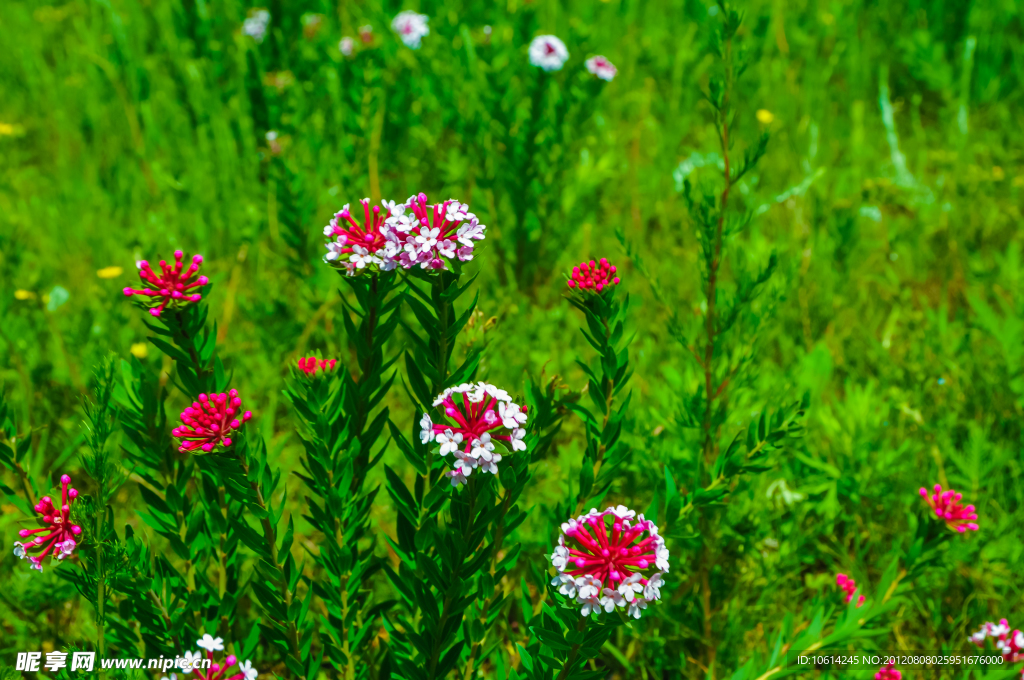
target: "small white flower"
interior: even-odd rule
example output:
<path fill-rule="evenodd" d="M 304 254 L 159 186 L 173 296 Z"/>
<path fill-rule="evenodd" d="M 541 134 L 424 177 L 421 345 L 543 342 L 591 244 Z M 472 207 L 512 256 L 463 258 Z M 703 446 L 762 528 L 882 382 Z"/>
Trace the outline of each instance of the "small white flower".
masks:
<path fill-rule="evenodd" d="M 635 573 L 623 581 L 619 586 L 617 590 L 622 595 L 626 602 L 631 602 L 635 599 L 637 594 L 643 592 L 644 586 L 640 584 L 641 574 Z"/>
<path fill-rule="evenodd" d="M 183 673 L 186 674 L 190 673 L 193 669 L 198 667 L 202 660 L 202 656 L 200 652 L 196 652 L 186 651 L 182 660 L 181 668 Z"/>
<path fill-rule="evenodd" d="M 482 456 L 494 451 L 494 445 L 491 440 L 491 437 L 489 433 L 483 433 L 480 438 L 472 442 L 472 448 L 470 455 L 474 458 L 479 458 Z"/>
<path fill-rule="evenodd" d="M 440 233 L 440 228 L 429 228 L 425 227 L 421 229 L 420 234 L 415 237 L 415 241 L 419 246 L 421 252 L 429 251 L 437 242 L 437 238 Z"/>
<path fill-rule="evenodd" d="M 239 664 L 238 668 L 244 675 L 246 680 L 254 680 L 258 675 L 258 671 L 254 668 L 253 668 L 250 660 L 246 660 L 245 662 Z"/>
<path fill-rule="evenodd" d="M 38 571 L 43 572 L 43 569 L 41 561 L 42 560 L 30 559 L 31 563 L 31 567 L 30 568 L 38 570 Z"/>
<path fill-rule="evenodd" d="M 448 239 L 445 239 L 437 244 L 438 252 L 443 256 L 449 258 L 455 257 L 456 251 L 456 243 Z"/>
<path fill-rule="evenodd" d="M 600 599 L 600 603 L 606 612 L 612 612 L 616 606 L 625 608 L 626 604 L 625 598 L 616 590 L 609 588 L 604 588 L 602 591 L 602 596 Z"/>
<path fill-rule="evenodd" d="M 636 512 L 622 505 L 621 505 L 608 509 L 618 518 L 624 520 L 631 519 L 636 516 Z"/>
<path fill-rule="evenodd" d="M 665 584 L 661 573 L 656 573 L 649 579 L 647 584 L 644 588 L 644 596 L 647 600 L 651 601 L 660 599 L 660 587 Z"/>
<path fill-rule="evenodd" d="M 1009 633 L 1010 631 L 1008 625 L 1004 625 L 1001 623 L 999 624 L 991 624 L 989 635 L 993 637 L 1000 637 Z"/>
<path fill-rule="evenodd" d="M 655 552 L 656 554 L 656 565 L 658 569 L 665 572 L 669 572 L 669 552 L 663 541 L 660 541 L 657 545 Z"/>
<path fill-rule="evenodd" d="M 350 37 L 346 36 L 341 39 L 339 43 L 338 49 L 345 57 L 349 56 L 353 53 L 354 47 L 354 40 Z"/>
<path fill-rule="evenodd" d="M 647 600 L 641 599 L 638 598 L 632 601 L 629 606 L 628 613 L 627 611 L 628 616 L 639 619 L 642 611 L 646 609 L 648 604 Z"/>
<path fill-rule="evenodd" d="M 70 537 L 63 542 L 56 544 L 60 552 L 56 555 L 58 559 L 63 559 L 71 555 L 76 546 L 76 542 Z"/>
<path fill-rule="evenodd" d="M 1014 645 L 1019 649 L 1024 650 L 1024 632 L 1017 631 L 1013 639 Z"/>
<path fill-rule="evenodd" d="M 461 473 L 461 470 L 452 470 L 445 473 L 449 478 L 452 486 L 456 487 L 467 483 L 467 477 Z"/>
<path fill-rule="evenodd" d="M 513 451 L 525 451 L 527 447 L 524 440 L 526 434 L 526 430 L 521 428 L 512 429 L 510 443 Z"/>
<path fill-rule="evenodd" d="M 429 18 L 425 15 L 413 11 L 407 10 L 398 14 L 394 19 L 392 23 L 392 27 L 399 35 L 404 44 L 413 49 L 419 48 L 421 43 L 422 38 L 429 34 L 429 28 L 427 25 Z"/>
<path fill-rule="evenodd" d="M 577 598 L 577 603 L 582 604 L 581 611 L 581 615 L 584 617 L 591 615 L 597 616 L 601 609 L 601 601 L 596 597 L 592 597 L 588 598 Z"/>
<path fill-rule="evenodd" d="M 350 261 L 359 269 L 363 269 L 369 264 L 373 264 L 375 259 L 366 248 L 359 246 L 353 246 Z"/>
<path fill-rule="evenodd" d="M 970 638 L 974 643 L 978 645 L 982 645 L 987 637 L 986 627 L 983 628 L 971 635 Z"/>
<path fill-rule="evenodd" d="M 480 461 L 480 471 L 496 475 L 498 472 L 498 463 L 503 459 L 500 453 L 486 453 L 481 456 Z"/>
<path fill-rule="evenodd" d="M 209 634 L 204 634 L 202 638 L 196 642 L 196 645 L 211 652 L 218 651 L 222 651 L 224 648 L 223 643 L 223 639 L 219 637 L 216 638 Z"/>
<path fill-rule="evenodd" d="M 465 223 L 460 226 L 456 233 L 456 238 L 461 244 L 470 248 L 474 245 L 472 241 L 479 240 L 485 239 L 484 231 L 486 227 L 480 223 L 475 215 Z"/>
<path fill-rule="evenodd" d="M 453 453 L 459 450 L 463 439 L 462 433 L 455 433 L 450 429 L 446 429 L 443 433 L 437 434 L 435 438 L 436 443 L 440 444 L 439 452 L 441 456 L 445 456 L 449 453 Z"/>
<path fill-rule="evenodd" d="M 560 39 L 552 35 L 544 35 L 534 38 L 529 47 L 529 58 L 532 65 L 539 67 L 548 72 L 560 70 L 569 58 L 569 54 L 565 45 Z"/>
<path fill-rule="evenodd" d="M 578 592 L 578 602 L 592 598 L 596 599 L 601 592 L 602 582 L 594 576 L 581 576 L 576 579 L 576 585 Z"/>
<path fill-rule="evenodd" d="M 506 390 L 500 389 L 493 385 L 482 382 L 478 386 L 493 398 L 501 402 L 511 402 L 511 397 Z"/>
<path fill-rule="evenodd" d="M 25 559 L 27 555 L 24 544 L 18 542 L 14 542 L 14 555 L 20 559 Z"/>
<path fill-rule="evenodd" d="M 572 576 L 565 574 L 557 574 L 551 581 L 551 586 L 558 586 L 558 592 L 567 597 L 571 598 L 575 598 L 577 592 L 575 580 Z"/>
<path fill-rule="evenodd" d="M 560 543 L 560 545 L 556 546 L 555 550 L 551 557 L 551 561 L 553 566 L 560 571 L 563 571 L 566 567 L 570 558 L 570 554 L 569 549 Z"/>
<path fill-rule="evenodd" d="M 160 679 L 162 680 L 177 680 L 177 675 L 174 673 L 172 673 L 168 676 L 164 676 Z"/>
<path fill-rule="evenodd" d="M 331 242 L 325 245 L 328 251 L 325 257 L 326 260 L 331 261 L 335 261 L 343 254 L 343 250 L 345 243 L 345 239 L 344 235 L 340 235 L 337 240 Z"/>
<path fill-rule="evenodd" d="M 596 76 L 600 79 L 607 81 L 611 81 L 617 73 L 616 67 L 603 56 L 599 55 L 586 60 L 585 65 L 588 71 Z"/>
<path fill-rule="evenodd" d="M 433 436 L 433 424 L 428 414 L 424 413 L 420 421 L 421 431 L 420 436 L 422 444 L 427 444 Z"/>
<path fill-rule="evenodd" d="M 527 414 L 522 412 L 519 406 L 514 403 L 501 402 L 498 406 L 498 413 L 502 420 L 503 425 L 507 428 L 514 429 L 527 422 Z"/>

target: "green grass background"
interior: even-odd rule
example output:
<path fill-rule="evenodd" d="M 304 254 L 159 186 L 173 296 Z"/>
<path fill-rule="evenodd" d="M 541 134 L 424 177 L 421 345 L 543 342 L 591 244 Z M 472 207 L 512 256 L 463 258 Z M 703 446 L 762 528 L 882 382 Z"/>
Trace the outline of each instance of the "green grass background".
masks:
<path fill-rule="evenodd" d="M 83 443 L 80 406 L 93 365 L 109 352 L 124 356 L 147 336 L 138 313 L 119 292 L 135 282 L 134 260 L 167 258 L 175 247 L 204 254 L 221 352 L 282 469 L 294 469 L 300 448 L 280 392 L 291 365 L 304 351 L 346 357 L 336 274 L 321 264 L 320 228 L 341 205 L 369 195 L 400 200 L 417 191 L 467 201 L 489 229 L 470 270 L 479 272 L 480 316 L 466 342 L 488 344 L 480 376 L 520 394 L 525 376 L 557 375 L 574 390 L 586 383 L 574 360 L 588 351 L 562 293 L 563 273 L 583 258 L 607 256 L 618 264 L 633 302 L 631 359 L 636 369 L 629 439 L 637 454 L 612 498 L 644 509 L 667 464 L 696 456 L 694 435 L 677 424 L 681 395 L 702 378 L 687 353 L 667 332 L 667 315 L 614 236 L 619 229 L 684 312 L 700 304 L 697 244 L 678 185 L 715 168 L 716 137 L 701 95 L 711 63 L 704 44 L 710 9 L 697 0 L 430 2 L 410 6 L 430 15 L 431 33 L 416 53 L 401 46 L 388 27 L 397 2 L 273 2 L 271 33 L 259 47 L 238 32 L 248 7 L 230 0 L 76 0 L 63 4 L 11 0 L 0 15 L 0 377 L 23 428 L 33 430 L 33 474 L 39 479 L 71 469 Z M 748 141 L 767 128 L 773 135 L 767 156 L 740 188 L 740 201 L 759 218 L 732 246 L 737 258 L 758 262 L 777 249 L 781 271 L 756 307 L 755 378 L 734 392 L 730 428 L 744 427 L 763 406 L 811 392 L 807 435 L 797 451 L 738 489 L 720 545 L 742 568 L 717 575 L 727 665 L 766 645 L 778 618 L 818 594 L 834 595 L 833 573 L 843 570 L 869 586 L 884 567 L 880 557 L 907 532 L 921 485 L 953 484 L 978 506 L 982 530 L 953 548 L 944 568 L 913 585 L 879 649 L 959 649 L 982 621 L 1023 615 L 1021 482 L 1024 348 L 1021 123 L 1024 28 L 1020 3 L 955 0 L 793 2 L 750 0 L 744 32 L 752 63 L 736 94 L 735 130 Z M 483 62 L 500 47 L 526 60 L 525 28 L 566 38 L 576 71 L 587 54 L 605 53 L 619 68 L 586 122 L 544 149 L 556 159 L 527 197 L 503 192 L 497 163 L 505 151 L 475 111 L 501 99 L 462 76 L 470 42 Z M 5 547 L 0 563 L 0 661 L 25 648 L 58 647 L 90 636 L 91 618 L 66 582 L 26 572 Z M 684 634 L 622 634 L 607 659 L 617 677 L 645 677 L 695 644 Z M 580 458 L 582 433 L 575 421 L 561 433 L 555 455 L 538 466 L 534 488 L 539 507 L 566 496 L 570 466 Z M 551 541 L 540 509 L 517 536 L 541 560 Z M 375 46 L 345 60 L 335 45 L 365 23 L 374 27 Z M 515 225 L 516 199 L 546 201 L 541 220 Z M 672 545 L 676 591 L 689 592 L 687 548 Z M 1 542 L 9 547 L 20 524 L 14 505 L 4 505 L 0 519 Z M 137 497 L 129 484 L 120 498 L 118 523 L 131 522 Z M 789 506 L 766 492 L 780 478 L 801 497 Z M 395 514 L 381 493 L 374 520 L 387 532 Z M 399 390 L 390 397 L 397 422 L 415 417 Z M 320 32 L 304 38 L 301 16 L 322 13 Z M 151 347 L 146 363 L 154 372 L 171 368 Z M 513 109 L 522 89 L 514 82 L 501 95 Z M 291 511 L 301 511 L 300 484 L 292 479 Z M 280 153 L 268 148 L 266 131 L 279 132 Z M 114 265 L 124 273 L 101 279 L 96 271 Z"/>

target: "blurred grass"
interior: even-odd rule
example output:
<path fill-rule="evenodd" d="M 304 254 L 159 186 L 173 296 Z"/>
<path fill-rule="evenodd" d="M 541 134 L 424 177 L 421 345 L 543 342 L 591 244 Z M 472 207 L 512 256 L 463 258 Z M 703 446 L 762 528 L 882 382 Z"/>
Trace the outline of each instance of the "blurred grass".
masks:
<path fill-rule="evenodd" d="M 715 138 L 700 95 L 710 63 L 701 41 L 710 10 L 698 0 L 575 2 L 420 2 L 432 29 L 418 53 L 400 47 L 388 28 L 396 2 L 271 2 L 271 36 L 259 47 L 238 32 L 248 7 L 232 1 L 71 2 L 58 5 L 13 0 L 0 15 L 0 376 L 33 434 L 37 477 L 60 472 L 81 446 L 79 402 L 92 366 L 109 350 L 125 357 L 146 331 L 119 289 L 134 282 L 134 260 L 164 256 L 175 248 L 204 253 L 221 350 L 241 391 L 260 404 L 258 422 L 285 470 L 294 467 L 299 448 L 280 392 L 290 364 L 305 350 L 345 356 L 335 274 L 319 264 L 319 229 L 342 204 L 369 195 L 401 199 L 416 191 L 468 201 L 489 229 L 477 258 L 482 318 L 498 322 L 474 340 L 488 343 L 481 377 L 520 393 L 525 375 L 559 375 L 574 389 L 585 384 L 573 361 L 583 347 L 573 314 L 559 299 L 562 273 L 583 258 L 607 256 L 619 263 L 635 303 L 633 444 L 641 453 L 617 495 L 645 508 L 667 461 L 687 461 L 695 449 L 674 420 L 683 387 L 699 379 L 684 349 L 667 336 L 666 317 L 614 238 L 620 229 L 682 309 L 695 307 L 700 282 L 695 239 L 676 185 L 714 169 Z M 725 633 L 738 647 L 767 645 L 768 628 L 791 604 L 825 587 L 819 574 L 854 568 L 867 583 L 885 566 L 875 563 L 906 527 L 918 485 L 951 483 L 977 502 L 982 535 L 957 547 L 959 565 L 917 586 L 894 629 L 890 648 L 937 649 L 987 619 L 1021 613 L 1021 430 L 1024 347 L 1020 213 L 1024 185 L 1019 124 L 1024 54 L 1019 3 L 753 0 L 744 4 L 753 65 L 740 90 L 736 129 L 749 140 L 764 127 L 773 133 L 768 157 L 738 188 L 746 208 L 760 215 L 738 251 L 757 261 L 777 249 L 782 274 L 758 311 L 775 315 L 757 334 L 757 379 L 732 395 L 740 415 L 809 389 L 813 397 L 804 452 L 742 489 L 728 512 L 748 515 L 744 534 L 720 537 L 730 550 L 750 556 L 741 575 L 720 574 L 725 599 L 746 615 Z M 553 244 L 532 262 L 536 277 L 517 277 L 512 197 L 482 181 L 503 151 L 473 109 L 494 98 L 461 77 L 468 38 L 481 59 L 491 59 L 482 26 L 491 25 L 493 49 L 512 43 L 525 60 L 526 26 L 565 37 L 578 60 L 577 44 L 607 55 L 620 70 L 564 154 L 573 159 L 564 177 L 547 177 L 548 220 L 529 234 Z M 56 645 L 81 623 L 29 614 L 42 594 L 7 553 L 2 563 L 3 654 L 34 634 Z M 560 498 L 581 444 L 574 425 L 537 472 L 538 498 Z M 344 61 L 336 42 L 366 23 L 374 26 L 374 47 Z M 777 478 L 804 497 L 794 508 L 778 507 L 764 495 Z M 548 541 L 542 520 L 525 524 L 520 539 L 543 552 Z M 303 38 L 300 17 L 311 11 L 325 16 L 318 34 Z M 0 531 L 8 544 L 18 517 L 4 505 Z M 398 392 L 392 395 L 396 422 L 413 415 Z M 394 514 L 383 500 L 376 510 L 382 529 Z M 676 594 L 687 596 L 684 548 Z M 98 278 L 97 269 L 123 267 L 120 277 Z M 268 130 L 278 131 L 279 154 L 267 142 Z M 152 370 L 170 368 L 150 353 Z"/>

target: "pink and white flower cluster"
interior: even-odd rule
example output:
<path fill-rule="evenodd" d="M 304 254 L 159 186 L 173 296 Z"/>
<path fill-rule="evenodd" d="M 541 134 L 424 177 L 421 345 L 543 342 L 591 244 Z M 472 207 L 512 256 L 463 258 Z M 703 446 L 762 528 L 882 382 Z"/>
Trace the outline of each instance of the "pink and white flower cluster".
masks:
<path fill-rule="evenodd" d="M 417 49 L 420 47 L 422 38 L 429 34 L 429 28 L 427 25 L 429 19 L 427 15 L 420 14 L 414 11 L 406 10 L 395 16 L 392 23 L 392 27 L 399 35 L 404 44 L 413 49 Z"/>
<path fill-rule="evenodd" d="M 49 496 L 43 497 L 34 507 L 46 526 L 34 530 L 23 529 L 18 532 L 22 539 L 36 536 L 26 543 L 14 542 L 14 555 L 22 559 L 29 559 L 32 568 L 42 571 L 42 561 L 49 556 L 61 560 L 71 555 L 77 545 L 75 537 L 80 535 L 82 531 L 81 527 L 70 523 L 70 510 L 79 492 L 73 488 L 69 488 L 72 479 L 66 474 L 61 476 L 62 494 L 60 508 L 56 507 Z M 37 555 L 29 554 L 33 551 L 39 551 Z"/>
<path fill-rule="evenodd" d="M 427 196 L 421 193 L 410 197 L 405 203 L 382 201 L 382 207 L 374 206 L 371 211 L 369 198 L 359 201 L 363 208 L 363 223 L 356 222 L 347 203 L 322 231 L 327 239 L 325 261 L 351 275 L 366 272 L 389 271 L 399 267 L 410 269 L 417 266 L 423 269 L 440 270 L 449 269 L 448 262 L 456 258 L 460 261 L 472 260 L 475 242 L 485 239 L 485 227 L 466 205 L 453 199 L 434 205 L 427 204 Z"/>
<path fill-rule="evenodd" d="M 187 270 L 183 270 L 183 252 L 177 249 L 174 253 L 175 265 L 170 267 L 164 259 L 159 262 L 161 273 L 157 275 L 146 260 L 137 261 L 140 278 L 150 285 L 142 289 L 133 289 L 126 286 L 123 290 L 124 295 L 130 297 L 135 295 L 153 298 L 147 303 L 154 305 L 148 310 L 151 315 L 158 317 L 167 306 L 177 306 L 202 300 L 198 291 L 188 292 L 208 285 L 207 276 L 198 276 L 195 280 L 191 278 L 197 274 L 204 257 L 198 254 L 193 256 L 192 262 Z"/>
<path fill-rule="evenodd" d="M 978 524 L 973 521 L 978 519 L 974 505 L 965 506 L 960 502 L 963 495 L 952 490 L 943 492 L 941 485 L 936 484 L 931 495 L 926 488 L 920 488 L 919 493 L 938 518 L 943 520 L 950 529 L 961 533 L 978 530 Z"/>
<path fill-rule="evenodd" d="M 836 576 L 837 585 L 846 593 L 845 602 L 849 604 L 857 590 L 856 583 L 854 579 L 847 577 L 845 574 L 839 573 Z M 860 595 L 856 606 L 859 608 L 864 604 L 865 599 L 865 595 Z"/>
<path fill-rule="evenodd" d="M 480 382 L 463 384 L 446 390 L 434 400 L 433 407 L 441 407 L 449 422 L 434 423 L 426 412 L 420 422 L 422 443 L 426 444 L 432 439 L 440 445 L 439 452 L 442 457 L 453 454 L 453 470 L 446 473 L 454 487 L 465 483 L 474 470 L 497 474 L 502 455 L 496 448 L 496 442 L 503 442 L 514 451 L 526 451 L 524 424 L 527 420 L 526 408 L 515 404 L 507 392 L 487 383 Z"/>
<path fill-rule="evenodd" d="M 379 206 L 370 207 L 370 198 L 364 198 L 359 202 L 362 207 L 362 224 L 358 223 L 351 213 L 349 204 L 345 204 L 342 208 L 323 229 L 324 236 L 327 237 L 325 261 L 343 270 L 350 276 L 363 272 L 388 271 L 395 268 L 395 261 L 384 253 L 386 242 L 382 229 L 391 212 L 388 202 L 382 202 L 383 209 Z"/>
<path fill-rule="evenodd" d="M 643 610 L 660 598 L 660 589 L 664 584 L 664 576 L 669 570 L 669 552 L 654 523 L 622 505 L 599 512 L 592 508 L 589 513 L 562 524 L 557 548 L 550 558 L 558 573 L 550 583 L 562 594 L 580 604 L 582 616 L 597 615 L 602 609 L 609 613 L 618 608 L 626 609 L 629 616 L 639 619 Z"/>
<path fill-rule="evenodd" d="M 395 261 L 403 268 L 410 269 L 417 265 L 421 268 L 437 270 L 448 269 L 448 262 L 457 258 L 462 262 L 472 260 L 475 242 L 485 239 L 485 227 L 469 209 L 468 205 L 452 199 L 433 205 L 428 204 L 426 194 L 420 193 L 409 198 L 405 204 L 389 204 L 391 214 L 385 221 L 382 231 L 385 239 L 384 256 Z"/>
<path fill-rule="evenodd" d="M 1004 661 L 1011 664 L 1020 661 L 1024 661 L 1024 634 L 1019 630 L 1011 630 L 1006 619 L 1001 619 L 998 624 L 987 622 L 975 633 L 970 636 L 970 641 L 982 649 L 986 639 L 991 639 L 993 644 L 1003 657 Z"/>

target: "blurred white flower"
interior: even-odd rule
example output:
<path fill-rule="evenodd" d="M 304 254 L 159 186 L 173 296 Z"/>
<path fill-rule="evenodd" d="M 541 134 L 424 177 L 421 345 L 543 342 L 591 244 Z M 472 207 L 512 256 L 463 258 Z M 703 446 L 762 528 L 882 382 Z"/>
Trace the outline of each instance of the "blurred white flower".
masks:
<path fill-rule="evenodd" d="M 345 56 L 351 56 L 354 50 L 354 40 L 350 37 L 346 36 L 341 39 L 338 46 L 339 51 Z"/>
<path fill-rule="evenodd" d="M 559 70 L 569 58 L 569 54 L 565 45 L 558 37 L 550 35 L 543 35 L 534 38 L 529 47 L 529 56 L 531 64 L 549 72 Z"/>
<path fill-rule="evenodd" d="M 257 43 L 261 43 L 265 38 L 271 16 L 267 10 L 259 9 L 251 12 L 250 16 L 243 22 L 242 29 L 242 33 L 253 38 Z"/>
<path fill-rule="evenodd" d="M 585 61 L 585 65 L 588 71 L 604 81 L 611 81 L 617 73 L 617 69 L 606 57 L 598 55 L 590 58 Z"/>
<path fill-rule="evenodd" d="M 392 23 L 392 27 L 399 35 L 404 44 L 413 49 L 419 48 L 421 43 L 422 38 L 429 34 L 429 28 L 427 24 L 429 18 L 425 15 L 413 11 L 407 10 L 398 14 L 394 19 Z"/>

